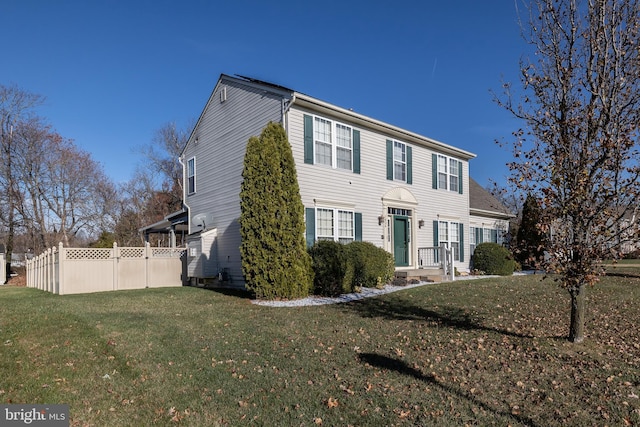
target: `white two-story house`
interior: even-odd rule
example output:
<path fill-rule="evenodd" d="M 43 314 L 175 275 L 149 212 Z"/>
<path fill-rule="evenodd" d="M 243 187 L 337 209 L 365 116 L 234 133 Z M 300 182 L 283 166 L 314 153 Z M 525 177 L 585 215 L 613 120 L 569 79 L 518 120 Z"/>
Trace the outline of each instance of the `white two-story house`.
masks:
<path fill-rule="evenodd" d="M 301 199 L 305 207 L 306 236 L 308 245 L 321 238 L 345 242 L 360 240 L 371 242 L 393 254 L 397 269 L 413 270 L 439 263 L 436 247 L 445 246 L 452 250 L 456 268 L 461 271 L 469 270 L 471 224 L 477 227 L 470 204 L 469 161 L 474 154 L 334 105 L 284 87 L 240 76 L 221 75 L 180 157 L 184 170 L 184 205 L 188 219 L 188 276 L 192 278 L 222 277 L 236 286 L 243 286 L 239 245 L 240 189 L 246 144 L 251 136 L 258 136 L 269 122 L 281 123 L 286 130 L 296 164 Z M 480 214 L 496 219 L 483 210 Z"/>

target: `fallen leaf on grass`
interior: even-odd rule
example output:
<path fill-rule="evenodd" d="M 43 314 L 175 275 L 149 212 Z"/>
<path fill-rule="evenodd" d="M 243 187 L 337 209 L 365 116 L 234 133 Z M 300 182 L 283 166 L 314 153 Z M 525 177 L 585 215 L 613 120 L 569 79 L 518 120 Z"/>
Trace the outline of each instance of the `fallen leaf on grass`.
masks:
<path fill-rule="evenodd" d="M 330 408 L 334 408 L 338 406 L 339 405 L 338 400 L 332 397 L 328 397 L 330 398 L 327 401 L 327 406 Z"/>

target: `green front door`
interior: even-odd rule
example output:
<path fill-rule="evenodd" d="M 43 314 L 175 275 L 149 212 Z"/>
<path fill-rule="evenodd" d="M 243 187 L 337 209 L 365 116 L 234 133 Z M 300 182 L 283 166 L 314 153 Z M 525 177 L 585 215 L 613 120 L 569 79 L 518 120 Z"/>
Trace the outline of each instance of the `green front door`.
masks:
<path fill-rule="evenodd" d="M 396 266 L 409 266 L 409 228 L 408 223 L 409 219 L 407 217 L 395 216 L 393 218 L 394 253 L 395 263 Z"/>

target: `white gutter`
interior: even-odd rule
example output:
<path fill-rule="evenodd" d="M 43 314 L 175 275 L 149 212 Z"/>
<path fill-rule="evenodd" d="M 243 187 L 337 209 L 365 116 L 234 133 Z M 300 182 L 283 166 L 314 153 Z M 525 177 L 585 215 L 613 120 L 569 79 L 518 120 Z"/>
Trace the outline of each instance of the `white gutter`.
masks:
<path fill-rule="evenodd" d="M 296 92 L 289 105 L 290 107 L 295 100 L 298 105 L 320 112 L 325 112 L 329 111 L 335 115 L 341 116 L 352 122 L 359 123 L 364 126 L 372 128 L 384 134 L 404 140 L 404 142 L 410 142 L 424 146 L 438 152 L 442 152 L 464 160 L 469 160 L 475 158 L 476 154 L 458 148 L 441 142 L 406 130 L 389 124 L 354 112 L 328 103 L 306 95 Z"/>

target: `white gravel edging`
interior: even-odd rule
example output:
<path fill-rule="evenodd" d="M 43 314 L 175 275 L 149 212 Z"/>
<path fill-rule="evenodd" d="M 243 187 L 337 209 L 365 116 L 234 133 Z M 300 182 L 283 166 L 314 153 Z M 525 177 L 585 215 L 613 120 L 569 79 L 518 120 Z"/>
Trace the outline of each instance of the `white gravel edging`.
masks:
<path fill-rule="evenodd" d="M 361 292 L 357 293 L 344 294 L 337 297 L 327 297 L 313 296 L 296 300 L 282 301 L 251 300 L 253 304 L 264 306 L 279 307 L 315 306 L 354 301 L 374 296 L 412 288 L 432 283 L 433 282 L 421 282 L 416 284 L 409 284 L 401 286 L 385 285 L 383 289 L 369 288 L 362 288 Z"/>
<path fill-rule="evenodd" d="M 251 300 L 252 303 L 256 305 L 276 307 L 290 307 L 315 306 L 355 301 L 370 297 L 394 292 L 426 285 L 434 283 L 435 282 L 421 282 L 414 284 L 409 284 L 400 286 L 386 285 L 381 289 L 373 288 L 362 288 L 361 292 L 357 293 L 344 294 L 337 297 L 328 297 L 312 296 L 295 300 L 281 301 L 259 300 Z M 486 275 L 474 276 L 469 275 L 456 277 L 456 281 L 463 280 L 469 280 L 496 277 L 501 277 L 499 276 Z"/>

